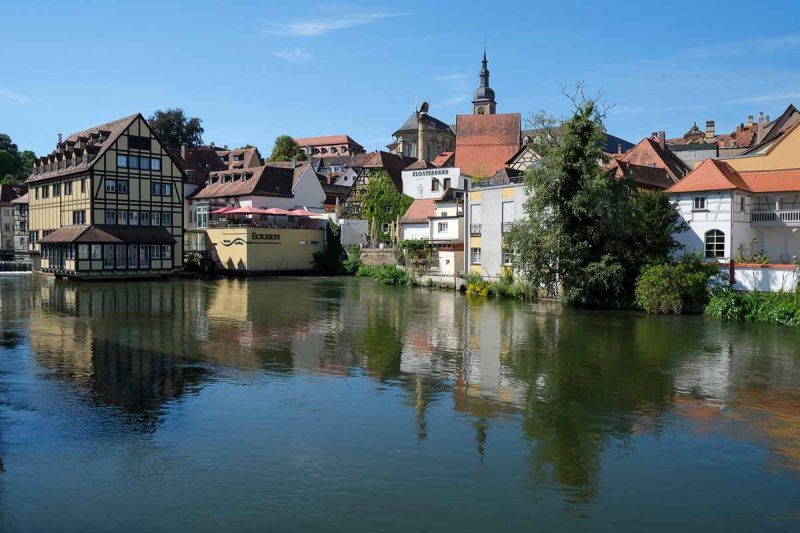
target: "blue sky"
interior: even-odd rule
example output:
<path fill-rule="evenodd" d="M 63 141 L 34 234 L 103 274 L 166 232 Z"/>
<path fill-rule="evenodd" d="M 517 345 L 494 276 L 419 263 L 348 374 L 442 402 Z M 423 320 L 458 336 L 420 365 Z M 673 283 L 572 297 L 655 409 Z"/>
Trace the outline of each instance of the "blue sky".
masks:
<path fill-rule="evenodd" d="M 22 147 L 43 154 L 53 149 L 58 131 L 66 134 L 136 112 L 148 115 L 155 109 L 178 106 L 203 119 L 206 141 L 235 146 L 251 143 L 268 153 L 276 135 L 307 136 L 348 133 L 368 149 L 382 148 L 421 100 L 429 100 L 432 115 L 448 122 L 471 111 L 471 93 L 477 85 L 483 41 L 487 42 L 492 86 L 497 94 L 498 112 L 521 112 L 524 116 L 540 110 L 563 116 L 571 106 L 559 88 L 583 80 L 590 94 L 600 90 L 611 107 L 606 121 L 609 132 L 634 142 L 653 131 L 665 129 L 668 137 L 681 135 L 696 121 L 716 120 L 717 132 L 731 131 L 750 114 L 778 115 L 789 103 L 800 104 L 800 1 L 767 1 L 685 2 L 493 1 L 319 2 L 154 2 L 85 2 L 4 2 L 0 23 L 0 128 Z"/>

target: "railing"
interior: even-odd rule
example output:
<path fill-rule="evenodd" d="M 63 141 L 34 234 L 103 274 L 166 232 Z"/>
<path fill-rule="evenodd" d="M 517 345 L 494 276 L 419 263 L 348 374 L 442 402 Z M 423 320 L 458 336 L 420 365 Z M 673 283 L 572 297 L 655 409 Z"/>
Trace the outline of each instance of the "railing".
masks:
<path fill-rule="evenodd" d="M 800 210 L 775 210 L 771 211 L 755 211 L 751 213 L 750 220 L 752 222 L 796 222 L 800 223 Z"/>
<path fill-rule="evenodd" d="M 32 263 L 28 261 L 0 261 L 0 272 L 17 272 L 32 271 Z"/>
<path fill-rule="evenodd" d="M 302 222 L 294 225 L 284 224 L 278 224 L 259 221 L 238 222 L 217 221 L 213 221 L 208 223 L 208 229 L 231 228 L 244 228 L 249 227 L 260 228 L 283 229 L 319 229 L 319 226 L 312 223 Z M 198 229 L 207 229 L 205 228 L 195 228 Z"/>
<path fill-rule="evenodd" d="M 502 224 L 502 228 L 501 230 L 503 234 L 507 233 L 511 230 L 513 222 L 503 222 Z"/>
<path fill-rule="evenodd" d="M 481 235 L 482 231 L 482 225 L 480 224 L 471 224 L 470 227 L 470 234 L 473 235 Z"/>
<path fill-rule="evenodd" d="M 477 189 L 489 187 L 516 184 L 520 184 L 524 182 L 524 176 L 515 176 L 507 178 L 505 176 L 501 178 L 488 178 L 473 182 L 471 186 L 472 189 Z"/>

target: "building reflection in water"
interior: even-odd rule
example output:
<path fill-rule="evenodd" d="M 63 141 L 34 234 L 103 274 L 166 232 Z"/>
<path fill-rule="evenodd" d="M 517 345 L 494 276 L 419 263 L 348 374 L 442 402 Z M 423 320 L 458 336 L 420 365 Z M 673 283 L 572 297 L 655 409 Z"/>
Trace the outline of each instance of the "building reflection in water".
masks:
<path fill-rule="evenodd" d="M 647 434 L 655 436 L 681 422 L 699 431 L 721 431 L 721 420 L 737 421 L 734 437 L 759 441 L 770 448 L 781 466 L 800 470 L 800 360 L 800 341 L 790 335 L 775 335 L 775 328 L 740 328 L 695 317 L 653 318 L 634 313 L 606 314 L 565 310 L 554 304 L 521 305 L 517 302 L 476 300 L 452 293 L 379 287 L 370 280 L 307 278 L 288 280 L 234 280 L 145 283 L 80 284 L 35 280 L 29 333 L 38 364 L 91 393 L 96 402 L 118 408 L 143 428 L 154 429 L 163 405 L 201 387 L 227 369 L 278 378 L 306 373 L 336 377 L 367 376 L 381 386 L 401 391 L 421 446 L 435 431 L 445 431 L 429 421 L 431 410 L 440 406 L 468 417 L 473 441 L 453 444 L 474 446 L 476 461 L 492 453 L 492 429 L 502 424 L 520 424 L 529 449 L 530 483 L 561 488 L 568 502 L 588 502 L 598 494 L 602 456 L 611 447 Z"/>

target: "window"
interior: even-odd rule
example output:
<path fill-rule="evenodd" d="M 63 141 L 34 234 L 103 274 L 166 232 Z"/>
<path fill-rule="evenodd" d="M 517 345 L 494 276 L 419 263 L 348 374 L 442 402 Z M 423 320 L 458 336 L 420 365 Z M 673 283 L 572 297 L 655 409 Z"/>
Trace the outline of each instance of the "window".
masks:
<path fill-rule="evenodd" d="M 693 210 L 695 211 L 699 211 L 706 210 L 706 198 L 704 197 L 694 197 L 693 204 Z"/>
<path fill-rule="evenodd" d="M 392 212 L 392 206 L 388 205 L 385 205 L 383 208 L 383 212 L 388 214 Z"/>
<path fill-rule="evenodd" d="M 438 232 L 442 233 L 443 232 L 447 232 L 448 228 L 448 223 L 446 222 L 439 222 L 438 225 Z"/>
<path fill-rule="evenodd" d="M 169 245 L 162 245 L 162 258 L 165 259 L 171 259 L 171 246 Z"/>
<path fill-rule="evenodd" d="M 53 184 L 53 196 L 55 197 L 59 197 L 61 193 L 61 185 L 60 183 L 57 183 Z"/>
<path fill-rule="evenodd" d="M 122 194 L 128 194 L 128 181 L 117 181 L 116 184 L 116 192 Z"/>
<path fill-rule="evenodd" d="M 431 183 L 431 191 L 435 192 L 440 190 L 440 185 L 438 179 L 434 178 Z"/>
<path fill-rule="evenodd" d="M 172 213 L 166 213 L 166 212 L 162 214 L 162 225 L 165 226 L 172 226 Z"/>
<path fill-rule="evenodd" d="M 114 269 L 114 245 L 103 245 L 103 267 L 106 269 Z"/>
<path fill-rule="evenodd" d="M 81 225 L 85 224 L 86 220 L 85 215 L 86 214 L 85 210 L 73 210 L 72 213 L 72 225 Z"/>
<path fill-rule="evenodd" d="M 725 256 L 725 236 L 723 232 L 717 229 L 708 231 L 705 235 L 705 256 L 711 258 L 720 258 Z"/>
<path fill-rule="evenodd" d="M 153 226 L 160 226 L 161 224 L 161 213 L 157 212 L 153 212 L 152 215 L 151 221 Z"/>
<path fill-rule="evenodd" d="M 50 186 L 48 185 L 46 185 L 42 187 L 43 198 L 45 198 L 45 199 L 49 197 Z"/>
<path fill-rule="evenodd" d="M 151 259 L 155 260 L 160 259 L 160 245 L 152 245 L 151 248 Z"/>
<path fill-rule="evenodd" d="M 746 205 L 745 202 L 745 197 L 743 196 L 741 197 L 740 198 L 740 212 L 744 212 L 745 210 Z"/>
<path fill-rule="evenodd" d="M 390 224 L 388 223 L 382 223 L 381 226 L 381 232 L 384 233 L 388 233 L 390 228 Z"/>
<path fill-rule="evenodd" d="M 506 266 L 510 266 L 512 263 L 512 255 L 510 251 L 504 249 L 502 252 L 502 264 Z"/>
<path fill-rule="evenodd" d="M 444 178 L 443 182 L 444 188 L 445 190 L 451 187 L 451 178 Z"/>
<path fill-rule="evenodd" d="M 66 181 L 64 184 L 64 195 L 72 195 L 72 181 Z"/>
<path fill-rule="evenodd" d="M 140 223 L 143 227 L 144 226 L 150 225 L 150 213 L 148 212 L 143 211 L 140 215 Z"/>
<path fill-rule="evenodd" d="M 163 183 L 162 186 L 162 195 L 165 196 L 171 196 L 171 192 L 172 186 L 170 183 Z"/>
<path fill-rule="evenodd" d="M 128 221 L 130 225 L 138 225 L 139 223 L 139 212 L 137 211 L 131 211 L 129 214 L 129 221 Z"/>
<path fill-rule="evenodd" d="M 139 268 L 149 268 L 149 246 L 145 245 L 139 245 Z"/>
<path fill-rule="evenodd" d="M 107 193 L 115 193 L 116 191 L 116 181 L 114 180 L 106 179 L 105 184 L 105 189 Z"/>
<path fill-rule="evenodd" d="M 128 246 L 127 263 L 128 268 L 136 268 L 138 264 L 137 260 L 138 258 L 138 254 L 137 245 L 133 244 Z"/>
<path fill-rule="evenodd" d="M 129 155 L 128 158 L 128 168 L 137 169 L 139 168 L 139 156 Z"/>
<path fill-rule="evenodd" d="M 161 194 L 161 183 L 155 182 L 154 181 L 151 185 L 151 195 L 154 196 L 160 196 Z"/>
<path fill-rule="evenodd" d="M 152 158 L 151 161 L 151 169 L 156 171 L 160 171 L 161 169 L 161 159 L 159 158 Z"/>
<path fill-rule="evenodd" d="M 36 189 L 35 187 L 35 198 L 38 199 L 40 198 L 40 191 L 41 187 L 37 187 Z"/>
<path fill-rule="evenodd" d="M 471 248 L 471 263 L 474 264 L 481 264 L 481 248 Z"/>
<path fill-rule="evenodd" d="M 99 260 L 101 259 L 102 251 L 102 246 L 99 244 L 92 244 L 91 247 L 91 259 L 95 260 Z"/>
<path fill-rule="evenodd" d="M 128 159 L 126 155 L 118 154 L 117 157 L 117 166 L 120 168 L 127 168 L 128 164 Z"/>
<path fill-rule="evenodd" d="M 80 191 L 81 193 L 85 193 L 86 189 L 86 181 L 88 181 L 84 178 L 85 179 L 80 180 Z"/>
<path fill-rule="evenodd" d="M 141 157 L 140 160 L 140 168 L 143 170 L 150 170 L 151 166 L 151 158 Z"/>
<path fill-rule="evenodd" d="M 82 260 L 89 259 L 89 245 L 83 244 L 79 244 L 78 247 L 78 258 Z"/>
<path fill-rule="evenodd" d="M 132 149 L 148 151 L 151 149 L 150 137 L 129 135 L 128 138 L 128 145 L 129 149 Z"/>
<path fill-rule="evenodd" d="M 506 233 L 510 230 L 512 225 L 514 221 L 514 201 L 506 201 L 502 203 L 502 227 L 501 229 L 502 233 Z"/>
<path fill-rule="evenodd" d="M 128 212 L 124 210 L 119 210 L 118 213 L 117 223 L 120 225 L 127 225 L 128 221 Z"/>
<path fill-rule="evenodd" d="M 106 210 L 105 215 L 105 223 L 108 224 L 115 224 L 117 215 L 115 210 Z"/>
<path fill-rule="evenodd" d="M 115 247 L 116 255 L 115 253 L 116 259 L 116 268 L 126 268 L 127 264 L 126 257 L 126 250 L 127 246 L 124 244 L 116 244 Z"/>

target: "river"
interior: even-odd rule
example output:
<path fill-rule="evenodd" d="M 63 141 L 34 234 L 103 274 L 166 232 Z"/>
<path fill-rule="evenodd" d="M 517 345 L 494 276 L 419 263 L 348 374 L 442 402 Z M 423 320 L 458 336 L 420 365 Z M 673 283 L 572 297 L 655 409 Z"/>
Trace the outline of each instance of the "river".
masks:
<path fill-rule="evenodd" d="M 780 326 L 718 322 L 700 317 L 650 317 L 639 313 L 575 311 L 552 304 L 476 299 L 445 291 L 384 287 L 362 278 L 270 278 L 81 284 L 28 275 L 0 276 L 0 458 L 0 529 L 11 531 L 185 530 L 354 531 L 691 530 L 800 530 L 800 331 Z"/>

